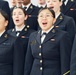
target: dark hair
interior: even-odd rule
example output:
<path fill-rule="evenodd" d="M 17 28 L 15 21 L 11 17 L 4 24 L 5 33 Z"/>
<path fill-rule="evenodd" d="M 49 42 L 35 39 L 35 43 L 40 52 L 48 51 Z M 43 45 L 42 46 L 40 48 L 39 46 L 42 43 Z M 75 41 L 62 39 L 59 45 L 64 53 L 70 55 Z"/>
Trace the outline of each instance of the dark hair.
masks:
<path fill-rule="evenodd" d="M 4 20 L 9 20 L 8 14 L 4 11 L 1 9 L 0 10 L 1 15 L 6 19 Z"/>
<path fill-rule="evenodd" d="M 18 8 L 22 10 L 25 16 L 27 15 L 26 10 L 24 8 L 20 7 L 14 7 L 13 11 L 12 12 L 13 14 L 14 9 L 17 9 Z"/>
<path fill-rule="evenodd" d="M 46 9 L 48 9 L 52 14 L 54 19 L 55 17 L 55 12 L 50 8 L 44 7 L 46 8 L 41 8 L 38 13 L 38 16 L 40 12 Z"/>
<path fill-rule="evenodd" d="M 62 0 L 58 0 L 60 1 Z"/>

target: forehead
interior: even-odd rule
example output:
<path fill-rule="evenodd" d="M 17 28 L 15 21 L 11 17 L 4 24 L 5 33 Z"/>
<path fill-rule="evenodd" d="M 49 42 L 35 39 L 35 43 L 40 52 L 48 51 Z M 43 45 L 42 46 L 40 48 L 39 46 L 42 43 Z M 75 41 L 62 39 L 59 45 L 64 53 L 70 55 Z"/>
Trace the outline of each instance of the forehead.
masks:
<path fill-rule="evenodd" d="M 39 14 L 46 13 L 48 13 L 52 14 L 50 10 L 46 9 L 42 9 L 44 10 L 41 10 Z"/>
<path fill-rule="evenodd" d="M 23 12 L 23 10 L 19 8 L 16 8 L 12 11 L 15 12 Z"/>

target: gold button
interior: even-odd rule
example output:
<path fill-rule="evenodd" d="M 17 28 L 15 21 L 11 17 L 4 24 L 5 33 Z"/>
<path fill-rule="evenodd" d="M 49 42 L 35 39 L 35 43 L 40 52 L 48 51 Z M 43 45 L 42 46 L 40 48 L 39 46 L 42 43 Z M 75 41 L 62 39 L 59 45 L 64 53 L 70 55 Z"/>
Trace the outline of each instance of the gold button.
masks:
<path fill-rule="evenodd" d="M 40 63 L 42 63 L 42 60 L 40 60 Z"/>
<path fill-rule="evenodd" d="M 41 45 L 38 47 L 41 48 Z"/>
<path fill-rule="evenodd" d="M 41 53 L 39 53 L 39 56 L 41 56 Z"/>
<path fill-rule="evenodd" d="M 40 67 L 40 71 L 41 70 L 44 68 Z"/>

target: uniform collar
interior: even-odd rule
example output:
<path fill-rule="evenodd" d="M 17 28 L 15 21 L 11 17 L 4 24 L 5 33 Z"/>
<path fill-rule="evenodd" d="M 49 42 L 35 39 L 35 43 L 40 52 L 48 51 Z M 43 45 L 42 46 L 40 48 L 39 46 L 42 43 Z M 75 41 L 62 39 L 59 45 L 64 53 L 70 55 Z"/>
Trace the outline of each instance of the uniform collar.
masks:
<path fill-rule="evenodd" d="M 22 31 L 24 29 L 25 25 L 23 25 L 20 29 L 16 28 L 16 25 L 15 27 L 16 31 Z"/>
<path fill-rule="evenodd" d="M 39 8 L 42 7 L 44 8 L 46 5 L 47 4 L 42 5 L 39 4 L 37 5 Z"/>
<path fill-rule="evenodd" d="M 42 31 L 41 34 L 46 33 L 47 34 L 55 27 L 53 26 L 48 30 L 46 32 Z"/>
<path fill-rule="evenodd" d="M 4 31 L 0 33 L 0 38 L 2 36 L 5 31 L 4 29 Z"/>
<path fill-rule="evenodd" d="M 29 4 L 25 6 L 25 5 L 22 4 L 23 9 L 25 7 L 27 7 L 26 10 L 30 7 L 31 3 L 29 3 Z"/>
<path fill-rule="evenodd" d="M 64 4 L 67 5 L 68 1 L 69 0 L 65 0 Z"/>
<path fill-rule="evenodd" d="M 58 18 L 61 13 L 60 11 L 60 13 L 56 15 L 56 20 Z"/>

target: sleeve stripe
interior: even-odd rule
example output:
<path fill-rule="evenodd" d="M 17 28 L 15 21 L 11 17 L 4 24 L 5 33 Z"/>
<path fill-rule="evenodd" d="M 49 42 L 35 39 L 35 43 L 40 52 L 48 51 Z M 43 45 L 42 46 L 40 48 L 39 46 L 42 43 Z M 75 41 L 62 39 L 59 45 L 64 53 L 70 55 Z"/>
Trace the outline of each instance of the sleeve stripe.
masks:
<path fill-rule="evenodd" d="M 70 71 L 70 70 L 66 72 L 62 75 L 66 75 L 71 72 Z"/>

